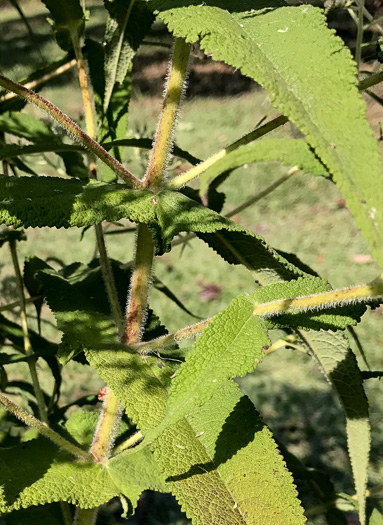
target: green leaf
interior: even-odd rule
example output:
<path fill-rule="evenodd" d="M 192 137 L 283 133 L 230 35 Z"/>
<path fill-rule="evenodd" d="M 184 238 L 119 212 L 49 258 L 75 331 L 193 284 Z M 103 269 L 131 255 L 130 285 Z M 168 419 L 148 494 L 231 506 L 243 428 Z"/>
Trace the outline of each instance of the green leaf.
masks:
<path fill-rule="evenodd" d="M 52 132 L 50 128 L 42 121 L 27 114 L 19 113 L 11 113 L 6 116 L 0 116 L 0 131 L 11 134 L 30 141 L 34 143 L 34 146 L 5 145 L 0 148 L 0 156 L 1 160 L 8 160 L 18 156 L 44 152 L 54 152 L 62 158 L 67 174 L 74 177 L 81 178 L 88 178 L 89 175 L 88 170 L 84 163 L 83 155 L 79 151 L 84 151 L 80 148 L 63 144 L 60 137 Z"/>
<path fill-rule="evenodd" d="M 383 525 L 383 516 L 377 509 L 373 509 L 368 523 L 370 524 L 368 525 Z"/>
<path fill-rule="evenodd" d="M 291 475 L 287 470 L 270 432 L 262 422 L 249 399 L 242 395 L 237 385 L 229 380 L 220 385 L 208 401 L 183 420 L 165 430 L 153 445 L 156 460 L 167 476 L 166 480 L 183 509 L 195 524 L 208 525 L 221 523 L 246 524 L 300 525 L 305 523 L 302 509 L 299 503 Z"/>
<path fill-rule="evenodd" d="M 127 189 L 125 185 L 115 184 L 109 184 L 93 181 L 87 183 L 79 180 L 69 180 L 53 177 L 12 177 L 0 176 L 0 222 L 15 227 L 26 226 L 41 227 L 45 226 L 66 228 L 74 226 L 81 227 L 95 224 L 105 220 L 113 222 L 125 217 L 133 221 L 148 223 L 154 220 L 154 207 L 151 203 L 152 192 Z"/>
<path fill-rule="evenodd" d="M 51 141 L 58 138 L 42 120 L 35 118 L 30 115 L 22 113 L 8 113 L 10 114 L 0 116 L 0 131 L 6 133 L 20 137 L 35 143 L 40 143 L 48 141 L 53 142 Z"/>
<path fill-rule="evenodd" d="M 205 171 L 201 178 L 201 195 L 206 192 L 211 181 L 220 174 L 253 162 L 268 162 L 277 161 L 287 166 L 296 166 L 305 173 L 311 173 L 317 175 L 328 175 L 326 168 L 318 159 L 305 141 L 301 140 L 281 139 L 264 139 L 259 141 L 239 147 L 222 158 Z"/>
<path fill-rule="evenodd" d="M 298 312 L 284 313 L 283 310 L 265 319 L 265 323 L 268 328 L 297 328 L 312 329 L 316 330 L 323 329 L 331 330 L 344 329 L 348 326 L 357 324 L 367 307 L 361 304 L 359 305 L 349 305 L 336 307 L 332 306 L 326 309 L 308 310 L 304 312 Z M 251 296 L 255 304 L 259 304 L 266 303 L 280 299 L 286 299 L 284 306 L 289 307 L 289 299 L 317 294 L 331 290 L 331 286 L 325 280 L 318 277 L 309 276 L 288 282 L 276 283 L 257 289 Z"/>
<path fill-rule="evenodd" d="M 248 296 L 239 296 L 233 300 L 225 310 L 214 317 L 196 343 L 172 381 L 168 406 L 167 424 L 181 418 L 186 415 L 196 406 L 207 403 L 216 390 L 221 388 L 222 384 L 232 377 L 242 377 L 253 371 L 262 360 L 264 355 L 263 346 L 269 346 L 270 342 L 261 319 L 253 314 L 253 303 Z"/>
<path fill-rule="evenodd" d="M 9 449 L 0 449 L 0 483 L 1 487 L 0 498 L 0 511 L 5 513 L 26 507 L 60 501 L 66 501 L 82 508 L 94 508 L 121 494 L 129 500 L 129 511 L 133 510 L 142 491 L 146 489 L 166 490 L 166 486 L 150 451 L 146 448 L 123 453 L 104 464 L 73 461 L 73 457 L 60 450 L 53 444 L 43 438 L 39 438 Z"/>
<path fill-rule="evenodd" d="M 106 44 L 105 49 L 105 91 L 103 105 L 105 113 L 110 103 L 115 84 L 123 82 L 131 66 L 133 58 L 142 40 L 150 28 L 155 18 L 145 2 L 134 2 L 134 0 L 103 0 L 109 15 L 106 26 L 105 39 Z"/>
<path fill-rule="evenodd" d="M 106 79 L 104 71 L 104 60 L 105 48 L 101 44 L 89 39 L 86 41 L 89 69 L 95 97 L 95 107 L 97 116 L 98 128 L 98 140 L 102 142 L 108 139 L 114 141 L 121 139 L 125 136 L 126 130 L 126 117 L 129 105 L 131 92 L 131 79 L 130 74 L 126 74 L 122 81 L 114 84 L 107 109 L 104 108 L 104 102 Z M 119 158 L 119 150 L 117 146 L 113 146 L 113 150 L 117 158 Z"/>
<path fill-rule="evenodd" d="M 194 232 L 228 262 L 232 264 L 242 264 L 250 270 L 256 280 L 260 282 L 276 282 L 293 279 L 305 274 L 281 256 L 274 250 L 268 246 L 263 238 L 247 230 L 239 225 L 179 193 L 173 192 L 161 192 L 156 198 L 156 212 L 161 230 L 160 234 L 163 252 L 169 250 L 172 239 L 181 232 Z"/>
<path fill-rule="evenodd" d="M 79 0 L 42 0 L 45 5 L 50 12 L 53 19 L 51 22 L 56 35 L 57 42 L 62 49 L 69 52 L 73 47 L 75 51 L 79 44 L 79 41 L 84 29 L 85 22 L 84 13 L 80 4 Z"/>
<path fill-rule="evenodd" d="M 310 331 L 301 335 L 311 354 L 318 362 L 326 378 L 332 385 L 343 407 L 346 416 L 348 448 L 354 477 L 355 486 L 358 498 L 360 520 L 362 524 L 366 523 L 365 513 L 366 497 L 366 490 L 368 475 L 368 466 L 370 447 L 370 430 L 368 404 L 364 390 L 362 378 L 355 356 L 350 348 L 346 335 L 342 333 L 335 334 L 322 331 L 316 332 Z"/>
<path fill-rule="evenodd" d="M 0 450 L 0 484 L 2 488 L 0 496 L 0 511 L 4 512 L 57 501 L 67 501 L 85 508 L 91 508 L 102 504 L 118 494 L 118 489 L 110 479 L 107 471 L 99 464 L 74 461 L 72 456 L 58 449 L 57 446 L 43 438 L 39 438 L 25 443 L 13 448 Z"/>
<path fill-rule="evenodd" d="M 370 247 L 379 264 L 383 267 L 383 188 L 382 163 L 378 147 L 367 121 L 365 105 L 357 89 L 356 69 L 349 51 L 339 39 L 327 27 L 324 13 L 320 9 L 307 5 L 280 8 L 281 3 L 261 4 L 257 10 L 250 0 L 236 0 L 234 8 L 232 1 L 222 1 L 208 0 L 201 5 L 190 5 L 186 0 L 151 0 L 152 8 L 159 10 L 159 16 L 176 36 L 185 38 L 188 43 L 200 41 L 201 48 L 216 60 L 223 61 L 239 69 L 245 75 L 254 79 L 268 90 L 274 106 L 291 120 L 305 135 L 308 142 L 333 176 Z"/>

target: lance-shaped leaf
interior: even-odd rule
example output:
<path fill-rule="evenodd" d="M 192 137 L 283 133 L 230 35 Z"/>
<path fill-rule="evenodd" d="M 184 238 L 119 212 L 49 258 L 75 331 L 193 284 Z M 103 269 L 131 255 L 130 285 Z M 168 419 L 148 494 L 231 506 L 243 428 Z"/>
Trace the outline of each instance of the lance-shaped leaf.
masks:
<path fill-rule="evenodd" d="M 52 16 L 51 23 L 56 35 L 57 42 L 62 49 L 69 52 L 74 46 L 75 50 L 79 44 L 80 38 L 83 32 L 85 22 L 84 13 L 80 4 L 79 0 L 42 0 Z"/>
<path fill-rule="evenodd" d="M 115 84 L 123 82 L 132 63 L 133 58 L 142 40 L 152 25 L 154 18 L 151 12 L 145 2 L 130 0 L 104 0 L 105 6 L 109 14 L 106 26 L 105 39 L 106 44 L 105 51 L 105 90 L 103 104 L 105 113 L 107 110 Z"/>
<path fill-rule="evenodd" d="M 342 333 L 335 334 L 322 331 L 310 331 L 306 333 L 299 333 L 306 344 L 310 353 L 318 362 L 322 371 L 335 390 L 345 412 L 347 424 L 347 439 L 350 457 L 359 504 L 359 510 L 361 523 L 365 523 L 365 507 L 368 464 L 370 447 L 370 429 L 368 404 L 362 382 L 362 377 L 355 356 L 350 347 L 346 335 Z"/>
<path fill-rule="evenodd" d="M 383 186 L 382 163 L 378 147 L 366 118 L 365 104 L 358 92 L 356 82 L 356 69 L 349 51 L 344 45 L 327 27 L 324 14 L 320 9 L 307 5 L 293 7 L 283 6 L 278 1 L 267 4 L 241 0 L 235 2 L 210 0 L 194 6 L 184 0 L 151 0 L 151 6 L 159 11 L 159 16 L 176 36 L 185 38 L 188 43 L 199 41 L 202 49 L 216 60 L 224 61 L 258 82 L 268 90 L 273 104 L 305 134 L 308 142 L 328 169 L 342 192 L 355 219 L 379 264 L 383 267 Z"/>
<path fill-rule="evenodd" d="M 189 414 L 194 407 L 206 403 L 217 389 L 231 377 L 242 377 L 254 370 L 263 358 L 263 346 L 269 346 L 270 342 L 261 319 L 253 314 L 254 304 L 248 296 L 239 296 L 222 312 L 213 319 L 201 335 L 173 380 L 169 399 L 166 425 Z"/>
<path fill-rule="evenodd" d="M 160 234 L 162 245 L 162 250 L 168 250 L 172 239 L 181 232 L 194 232 L 228 262 L 232 264 L 242 264 L 249 269 L 256 279 L 261 282 L 275 282 L 293 279 L 303 275 L 303 272 L 285 259 L 269 246 L 268 246 L 263 238 L 249 231 L 230 220 L 203 206 L 179 193 L 171 192 L 162 192 L 156 198 L 156 212 L 161 230 Z"/>
<path fill-rule="evenodd" d="M 231 381 L 226 381 L 216 388 L 213 395 L 208 402 L 197 408 L 183 420 L 167 428 L 154 443 L 153 447 L 156 459 L 166 475 L 166 480 L 184 510 L 195 524 L 208 525 L 243 524 L 254 525 L 270 523 L 274 525 L 303 525 L 305 520 L 290 473 L 286 469 L 282 456 L 278 452 L 270 432 L 262 422 L 250 400 L 240 392 L 238 386 Z"/>
<path fill-rule="evenodd" d="M 87 183 L 79 180 L 72 180 L 53 177 L 23 177 L 19 178 L 0 176 L 0 223 L 17 227 L 62 227 L 66 228 L 75 226 L 80 227 L 92 225 L 106 220 L 113 222 L 125 217 L 133 221 L 148 223 L 154 220 L 154 207 L 151 203 L 152 194 L 147 191 L 136 191 L 127 189 L 125 185 L 115 184 L 109 184 L 93 181 Z"/>
<path fill-rule="evenodd" d="M 98 125 L 97 136 L 99 141 L 123 139 L 126 133 L 126 119 L 129 105 L 131 92 L 131 76 L 128 72 L 121 82 L 117 82 L 112 86 L 108 106 L 104 107 L 106 83 L 111 79 L 105 76 L 104 68 L 105 54 L 105 47 L 99 43 L 88 38 L 86 41 L 87 54 L 90 76 L 92 83 L 94 95 L 94 100 Z M 117 146 L 113 146 L 113 150 L 119 157 L 119 150 Z"/>
<path fill-rule="evenodd" d="M 206 192 L 211 181 L 220 174 L 254 162 L 271 162 L 276 161 L 288 166 L 297 167 L 305 173 L 311 173 L 317 175 L 328 175 L 327 170 L 315 155 L 306 142 L 302 140 L 280 139 L 265 139 L 239 147 L 226 155 L 221 159 L 208 168 L 201 178 L 201 195 Z"/>

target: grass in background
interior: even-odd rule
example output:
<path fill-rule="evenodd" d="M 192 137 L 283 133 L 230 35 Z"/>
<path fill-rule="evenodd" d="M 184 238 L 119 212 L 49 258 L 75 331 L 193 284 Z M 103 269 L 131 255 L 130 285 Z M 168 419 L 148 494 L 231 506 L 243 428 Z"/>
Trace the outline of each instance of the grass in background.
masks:
<path fill-rule="evenodd" d="M 359 265 L 360 255 L 368 255 L 367 246 L 343 202 L 338 189 L 328 180 L 298 173 L 257 204 L 234 217 L 235 221 L 263 236 L 270 245 L 281 250 L 293 252 L 336 287 L 368 282 L 380 274 L 377 265 L 369 261 Z M 305 355 L 287 350 L 280 350 L 267 358 L 257 372 L 240 381 L 240 386 L 250 397 L 276 436 L 308 466 L 331 472 L 338 490 L 353 492 L 351 472 L 347 456 L 344 416 L 315 362 Z M 221 310 L 238 294 L 252 292 L 255 283 L 244 268 L 230 266 L 201 241 L 195 239 L 159 258 L 156 264 L 156 274 L 195 315 L 209 317 Z M 271 109 L 266 93 L 256 89 L 237 98 L 196 98 L 184 102 L 176 144 L 196 155 L 204 158 L 250 130 Z M 61 230 L 27 229 L 28 241 L 20 244 L 20 260 L 33 254 L 44 259 L 53 255 L 68 264 L 75 261 L 88 262 L 93 257 L 95 242 L 93 230 L 88 230 L 80 242 L 81 230 Z M 0 10 L 0 68 L 14 79 L 23 78 L 41 58 L 28 40 L 25 27 L 12 10 Z M 287 171 L 277 164 L 258 164 L 245 167 L 234 172 L 220 188 L 227 195 L 225 209 L 229 211 L 263 189 Z M 383 488 L 383 460 L 380 453 L 383 442 L 383 422 L 381 404 L 382 382 L 370 379 L 365 385 L 370 402 L 373 439 L 370 479 L 374 498 L 381 499 Z M 69 72 L 42 91 L 43 95 L 61 108 L 78 122 L 82 120 L 81 98 L 74 73 Z M 383 312 L 379 309 L 367 313 L 356 330 L 363 344 L 371 369 L 383 370 L 381 325 Z M 145 97 L 136 92 L 132 101 L 128 125 L 128 134 L 152 136 L 160 110 L 161 99 Z M 101 381 L 93 371 L 71 362 L 64 370 L 62 404 L 88 393 L 96 393 Z M 30 2 L 22 6 L 32 25 L 45 61 L 61 55 L 38 4 Z M 153 308 L 170 331 L 194 322 L 193 318 L 184 313 L 157 290 L 152 290 Z M 124 262 L 132 260 L 134 234 L 107 236 L 109 256 Z M 14 300 L 15 291 L 8 248 L 2 248 L 0 272 L 2 303 Z M 137 150 L 125 150 L 125 160 L 139 174 L 143 173 L 146 157 Z M 98 36 L 103 21 L 96 5 L 91 8 L 90 32 Z M 43 158 L 34 160 L 40 174 L 58 174 Z M 8 372 L 16 378 L 24 378 L 27 372 L 25 367 L 12 365 Z M 43 334 L 58 339 L 60 335 L 47 324 L 43 324 Z M 162 523 L 176 523 L 179 514 L 171 509 Z M 289 136 L 296 134 L 294 128 L 288 123 L 279 133 Z M 34 108 L 27 108 L 33 115 L 45 118 Z M 132 518 L 132 523 L 146 523 L 138 518 Z M 50 389 L 50 381 L 43 381 L 43 386 Z"/>

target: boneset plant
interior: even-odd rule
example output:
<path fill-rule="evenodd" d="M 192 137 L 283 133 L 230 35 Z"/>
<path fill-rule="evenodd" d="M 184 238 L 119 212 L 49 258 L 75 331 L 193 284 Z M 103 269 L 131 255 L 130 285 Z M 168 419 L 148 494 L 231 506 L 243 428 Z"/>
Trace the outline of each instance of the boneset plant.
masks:
<path fill-rule="evenodd" d="M 330 484 L 319 486 L 305 467 L 276 442 L 252 404 L 232 379 L 260 370 L 264 357 L 280 348 L 297 347 L 314 357 L 344 408 L 356 499 L 343 495 L 343 502 L 358 510 L 361 525 L 381 523 L 378 511 L 366 514 L 367 471 L 370 446 L 368 407 L 360 371 L 348 340 L 348 328 L 358 323 L 368 305 L 374 307 L 383 302 L 383 281 L 336 290 L 295 258 L 275 251 L 264 239 L 221 214 L 223 199 L 217 188 L 234 169 L 253 162 L 277 161 L 286 166 L 286 175 L 268 188 L 266 194 L 289 177 L 308 173 L 329 178 L 338 185 L 377 262 L 383 267 L 383 186 L 382 163 L 377 144 L 369 127 L 359 91 L 380 83 L 383 74 L 375 73 L 357 85 L 357 72 L 349 51 L 327 27 L 322 10 L 308 5 L 289 7 L 277 1 L 104 0 L 108 15 L 104 45 L 84 37 L 86 14 L 78 0 L 44 0 L 58 43 L 67 55 L 18 83 L 0 74 L 0 85 L 7 90 L 1 101 L 2 160 L 0 222 L 9 227 L 1 231 L 1 244 L 10 246 L 16 278 L 18 302 L 1 308 L 3 312 L 20 306 L 20 325 L 0 314 L 1 334 L 13 351 L 1 353 L 1 404 L 19 419 L 13 425 L 27 425 L 40 432 L 0 450 L 1 512 L 6 522 L 23 508 L 29 522 L 50 522 L 49 507 L 34 507 L 60 501 L 62 514 L 57 523 L 96 524 L 99 506 L 119 496 L 126 516 L 133 513 L 141 493 L 147 489 L 173 493 L 194 524 L 303 524 L 307 520 L 295 484 L 309 480 L 327 523 L 346 523 L 345 515 L 337 506 L 339 498 Z M 197 42 L 213 59 L 226 62 L 265 87 L 281 115 L 261 125 L 203 162 L 174 145 L 179 108 L 185 86 L 192 45 Z M 169 334 L 161 323 L 161 314 L 148 308 L 155 258 L 195 235 L 201 239 L 230 265 L 244 265 L 254 278 L 254 288 L 236 298 L 217 315 Z M 157 16 L 175 37 L 162 108 L 154 140 L 125 137 L 131 82 L 132 59 Z M 22 275 L 16 247 L 26 236 L 21 228 L 44 227 L 95 227 L 99 256 L 88 265 L 72 264 L 59 270 L 35 256 L 26 261 Z M 59 406 L 62 367 L 73 359 L 91 365 L 108 385 L 100 393 L 103 403 L 100 413 L 83 411 L 66 418 L 67 407 Z M 29 86 L 40 89 L 47 80 L 71 67 L 77 67 L 86 120 L 86 132 Z M 108 259 L 102 221 L 115 222 L 125 218 L 136 224 L 135 259 L 130 267 Z M 57 346 L 29 328 L 26 303 L 34 302 L 39 319 L 44 298 L 54 314 L 62 339 Z M 33 416 L 10 399 L 12 389 L 5 370 L 15 362 L 28 362 L 32 383 L 19 386 L 32 397 Z M 38 177 L 28 165 L 27 154 L 54 152 L 63 160 L 68 177 Z M 145 173 L 134 173 L 120 162 L 122 147 L 150 148 L 150 160 Z M 26 102 L 37 105 L 73 139 L 73 144 L 38 119 L 20 111 Z M 306 137 L 297 140 L 263 137 L 290 120 Z M 45 359 L 55 380 L 51 395 L 42 390 L 36 363 Z M 168 167 L 171 154 L 189 161 L 193 167 L 177 175 Z M 86 406 L 96 401 L 90 398 L 72 401 L 71 405 Z M 30 143 L 5 143 L 9 135 L 26 139 Z M 284 337 L 272 342 L 269 332 L 277 327 Z M 247 200 L 235 213 L 263 197 L 258 195 Z M 179 343 L 197 337 L 192 347 Z"/>

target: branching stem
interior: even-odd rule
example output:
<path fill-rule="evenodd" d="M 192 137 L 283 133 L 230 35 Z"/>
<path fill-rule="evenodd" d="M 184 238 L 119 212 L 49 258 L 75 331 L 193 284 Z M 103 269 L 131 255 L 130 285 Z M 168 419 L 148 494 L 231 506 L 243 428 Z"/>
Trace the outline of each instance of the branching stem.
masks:
<path fill-rule="evenodd" d="M 13 92 L 22 98 L 35 105 L 47 113 L 63 127 L 67 132 L 71 136 L 108 166 L 128 185 L 133 188 L 138 188 L 142 187 L 142 183 L 127 169 L 111 155 L 99 144 L 88 135 L 66 115 L 62 111 L 38 94 L 11 80 L 0 73 L 0 85 L 6 89 Z"/>
<path fill-rule="evenodd" d="M 343 306 L 350 304 L 371 302 L 383 296 L 383 283 L 377 283 L 375 284 L 365 285 L 336 290 L 305 296 L 293 298 L 285 298 L 261 304 L 255 304 L 254 309 L 254 314 L 257 315 L 267 317 L 300 311 L 312 311 Z"/>
<path fill-rule="evenodd" d="M 288 122 L 288 118 L 282 115 L 280 115 L 269 122 L 247 134 L 243 137 L 210 157 L 205 161 L 176 177 L 167 183 L 167 188 L 172 190 L 177 189 L 185 185 L 192 180 L 198 177 L 219 160 L 223 158 L 231 152 L 238 148 L 238 147 L 249 143 L 265 135 Z"/>
<path fill-rule="evenodd" d="M 171 334 L 166 335 L 150 341 L 148 342 L 139 343 L 134 345 L 129 345 L 131 349 L 135 350 L 143 355 L 156 351 L 163 347 L 168 346 L 181 341 L 188 338 L 201 334 L 207 326 L 212 319 L 208 319 L 190 326 L 185 327 Z"/>

